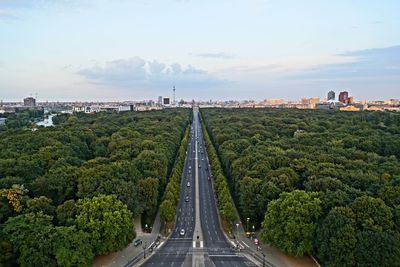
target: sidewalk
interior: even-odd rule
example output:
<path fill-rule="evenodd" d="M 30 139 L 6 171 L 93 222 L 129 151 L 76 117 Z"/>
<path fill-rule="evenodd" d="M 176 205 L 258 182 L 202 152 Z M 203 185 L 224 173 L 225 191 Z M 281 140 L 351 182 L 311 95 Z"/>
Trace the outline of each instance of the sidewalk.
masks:
<path fill-rule="evenodd" d="M 130 266 L 134 265 L 129 264 L 132 260 L 142 258 L 143 256 L 143 246 L 146 245 L 146 258 L 149 251 L 149 246 L 153 244 L 156 240 L 159 235 L 161 225 L 160 221 L 159 212 L 158 212 L 155 219 L 151 233 L 143 233 L 141 227 L 140 218 L 136 218 L 134 222 L 137 235 L 135 239 L 140 238 L 142 239 L 143 243 L 136 247 L 131 242 L 124 250 L 104 255 L 96 256 L 93 263 L 92 267 L 117 267 L 129 265 Z"/>
<path fill-rule="evenodd" d="M 240 248 L 244 250 L 243 253 L 249 253 L 252 257 L 257 259 L 261 264 L 262 267 L 263 259 L 264 257 L 265 261 L 265 266 L 288 267 L 318 267 L 317 263 L 309 256 L 297 257 L 290 256 L 269 245 L 262 244 L 258 236 L 256 237 L 259 241 L 260 250 L 257 250 L 257 245 L 255 245 L 253 241 L 245 235 L 243 224 L 239 222 L 239 226 L 235 225 L 234 233 L 236 238 L 235 242 L 239 242 Z"/>

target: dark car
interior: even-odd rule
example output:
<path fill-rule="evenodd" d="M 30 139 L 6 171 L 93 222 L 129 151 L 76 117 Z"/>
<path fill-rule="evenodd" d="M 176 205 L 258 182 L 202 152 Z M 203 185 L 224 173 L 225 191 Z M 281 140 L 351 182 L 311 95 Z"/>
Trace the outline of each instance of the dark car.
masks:
<path fill-rule="evenodd" d="M 143 240 L 139 238 L 135 240 L 134 241 L 133 243 L 134 245 L 136 247 L 143 243 L 142 241 Z"/>

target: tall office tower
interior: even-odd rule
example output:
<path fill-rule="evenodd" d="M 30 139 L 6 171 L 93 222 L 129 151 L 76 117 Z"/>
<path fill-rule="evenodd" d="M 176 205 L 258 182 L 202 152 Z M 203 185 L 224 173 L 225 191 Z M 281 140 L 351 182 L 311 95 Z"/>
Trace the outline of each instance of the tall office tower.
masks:
<path fill-rule="evenodd" d="M 334 101 L 335 99 L 335 92 L 331 90 L 331 91 L 328 92 L 328 98 L 327 96 L 328 100 L 329 101 Z"/>
<path fill-rule="evenodd" d="M 348 92 L 346 91 L 342 91 L 344 92 L 340 92 L 339 97 L 339 101 L 345 104 L 349 103 L 348 102 Z"/>
<path fill-rule="evenodd" d="M 36 105 L 36 99 L 32 97 L 26 97 L 28 98 L 24 98 L 24 106 L 31 107 L 35 107 Z"/>

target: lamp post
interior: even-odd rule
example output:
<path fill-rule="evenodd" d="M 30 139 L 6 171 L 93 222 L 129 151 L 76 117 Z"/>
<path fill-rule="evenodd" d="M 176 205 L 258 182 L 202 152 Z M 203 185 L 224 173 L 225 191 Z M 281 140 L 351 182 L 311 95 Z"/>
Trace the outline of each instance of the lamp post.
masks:
<path fill-rule="evenodd" d="M 247 224 L 246 231 L 249 232 L 249 222 L 250 218 L 248 216 L 247 219 Z"/>
<path fill-rule="evenodd" d="M 146 254 L 145 250 L 146 250 L 147 243 L 146 241 L 143 245 L 143 246 L 144 260 L 146 258 Z"/>
<path fill-rule="evenodd" d="M 263 258 L 263 267 L 265 267 L 265 256 L 267 256 L 263 253 L 262 252 Z"/>

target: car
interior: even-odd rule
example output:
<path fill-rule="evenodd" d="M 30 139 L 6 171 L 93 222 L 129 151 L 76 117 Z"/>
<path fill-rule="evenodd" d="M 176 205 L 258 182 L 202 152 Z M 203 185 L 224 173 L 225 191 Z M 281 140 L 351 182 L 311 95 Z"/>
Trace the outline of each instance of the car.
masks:
<path fill-rule="evenodd" d="M 133 245 L 134 243 L 135 248 L 136 247 L 143 243 L 142 239 L 138 238 L 139 239 L 134 240 Z"/>
<path fill-rule="evenodd" d="M 184 236 L 185 234 L 185 229 L 182 228 L 180 231 L 180 236 Z"/>
<path fill-rule="evenodd" d="M 189 169 L 191 169 L 191 166 L 189 166 Z"/>
<path fill-rule="evenodd" d="M 254 244 L 257 245 L 259 245 L 259 241 L 256 237 L 254 240 Z"/>
<path fill-rule="evenodd" d="M 185 198 L 185 202 L 189 202 L 189 196 L 186 196 Z"/>
<path fill-rule="evenodd" d="M 212 180 L 211 179 L 209 175 L 208 177 L 208 181 Z"/>
<path fill-rule="evenodd" d="M 199 163 L 198 168 L 201 168 L 201 165 Z"/>
<path fill-rule="evenodd" d="M 204 161 L 204 158 L 202 158 L 202 161 Z"/>
<path fill-rule="evenodd" d="M 190 187 L 190 182 L 187 182 L 187 187 Z"/>

